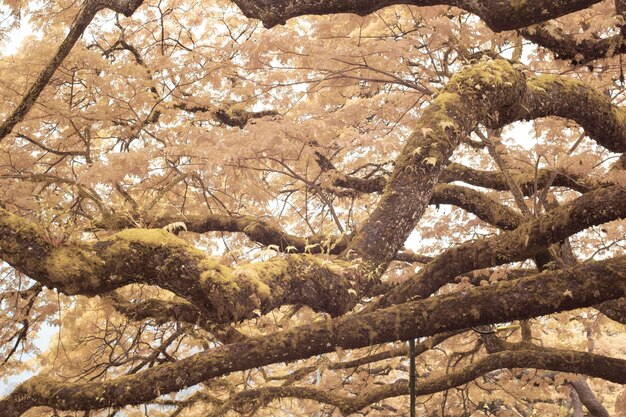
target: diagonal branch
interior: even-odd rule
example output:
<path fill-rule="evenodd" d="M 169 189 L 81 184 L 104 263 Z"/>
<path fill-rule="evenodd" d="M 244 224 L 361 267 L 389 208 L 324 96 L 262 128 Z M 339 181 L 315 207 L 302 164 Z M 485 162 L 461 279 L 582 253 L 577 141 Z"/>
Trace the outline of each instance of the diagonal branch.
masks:
<path fill-rule="evenodd" d="M 52 58 L 39 74 L 18 105 L 0 126 L 0 142 L 12 131 L 16 124 L 22 121 L 26 115 L 34 105 L 37 99 L 48 83 L 56 70 L 67 56 L 75 44 L 96 15 L 96 13 L 104 8 L 109 8 L 117 12 L 130 16 L 142 2 L 142 0 L 87 0 L 74 20 L 67 35 Z"/>
<path fill-rule="evenodd" d="M 454 247 L 442 253 L 410 279 L 401 284 L 379 299 L 371 308 L 401 303 L 413 297 L 427 297 L 456 276 L 474 270 L 528 259 L 538 254 L 551 245 L 589 227 L 617 219 L 626 217 L 626 204 L 626 191 L 616 185 L 587 193 L 577 199 L 558 207 L 535 219 L 530 219 L 520 225 L 515 229 L 487 239 L 483 239 Z"/>
<path fill-rule="evenodd" d="M 405 147 L 396 161 L 395 167 L 379 204 L 356 234 L 346 252 L 347 257 L 360 257 L 378 274 L 386 268 L 422 216 L 436 184 L 456 146 L 479 123 L 495 129 L 516 121 L 549 116 L 558 116 L 574 120 L 584 128 L 588 136 L 612 152 L 626 152 L 626 136 L 625 109 L 614 106 L 609 98 L 582 82 L 559 76 L 547 76 L 531 77 L 523 73 L 522 68 L 513 67 L 506 61 L 494 60 L 479 63 L 456 74 L 429 107 L 425 109 Z"/>

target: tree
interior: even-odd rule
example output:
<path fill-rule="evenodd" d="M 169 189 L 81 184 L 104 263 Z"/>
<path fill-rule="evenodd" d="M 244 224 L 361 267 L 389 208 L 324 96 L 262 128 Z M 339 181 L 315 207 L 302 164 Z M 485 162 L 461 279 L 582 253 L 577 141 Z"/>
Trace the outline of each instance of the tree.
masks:
<path fill-rule="evenodd" d="M 0 346 L 6 395 L 0 401 L 4 416 L 68 416 L 343 415 L 401 415 L 408 412 L 407 340 L 415 339 L 418 409 L 423 416 L 532 415 L 626 415 L 625 291 L 626 125 L 622 55 L 626 50 L 623 1 L 396 1 L 338 0 L 269 1 L 123 0 L 47 1 L 2 2 L 4 43 L 14 40 L 19 26 L 33 28 L 14 53 L 5 45 L 2 61 L 0 257 L 3 262 Z"/>

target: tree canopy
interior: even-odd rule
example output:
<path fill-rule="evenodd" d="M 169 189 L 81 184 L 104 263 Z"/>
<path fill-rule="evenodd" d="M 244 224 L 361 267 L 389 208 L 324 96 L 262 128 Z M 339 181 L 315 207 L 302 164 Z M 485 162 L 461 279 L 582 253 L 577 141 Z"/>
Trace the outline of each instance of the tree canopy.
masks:
<path fill-rule="evenodd" d="M 626 118 L 623 55 L 626 51 L 626 5 L 625 1 L 546 0 L 300 0 L 7 0 L 0 2 L 0 270 L 0 388 L 0 414 L 7 417 L 32 416 L 128 417 L 409 415 L 409 342 L 414 340 L 416 405 L 420 416 L 626 416 Z"/>

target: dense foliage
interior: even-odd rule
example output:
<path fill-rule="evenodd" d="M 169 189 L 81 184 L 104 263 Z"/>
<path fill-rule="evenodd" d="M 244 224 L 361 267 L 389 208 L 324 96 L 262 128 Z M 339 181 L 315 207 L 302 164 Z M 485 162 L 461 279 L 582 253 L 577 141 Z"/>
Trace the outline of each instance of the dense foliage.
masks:
<path fill-rule="evenodd" d="M 417 413 L 422 416 L 626 416 L 626 149 L 626 114 L 622 54 L 626 52 L 626 8 L 622 1 L 487 0 L 483 1 L 253 0 L 7 0 L 0 2 L 2 47 L 0 66 L 0 310 L 0 413 L 4 416 L 120 416 L 183 417 L 233 415 L 284 416 L 407 415 L 409 408 L 408 340 L 415 340 Z"/>

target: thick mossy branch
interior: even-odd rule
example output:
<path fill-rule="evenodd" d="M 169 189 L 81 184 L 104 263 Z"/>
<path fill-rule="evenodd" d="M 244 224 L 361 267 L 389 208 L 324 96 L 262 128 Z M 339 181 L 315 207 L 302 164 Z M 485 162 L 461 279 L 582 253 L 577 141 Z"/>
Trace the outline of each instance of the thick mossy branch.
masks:
<path fill-rule="evenodd" d="M 0 209 L 0 258 L 21 272 L 28 276 L 40 277 L 41 281 L 45 284 L 48 278 L 48 272 L 45 266 L 45 262 L 55 248 L 46 240 L 44 231 L 36 225 L 1 208 Z"/>
<path fill-rule="evenodd" d="M 438 178 L 460 140 L 471 132 L 478 123 L 486 123 L 501 109 L 517 103 L 526 91 L 525 79 L 521 72 L 512 67 L 507 61 L 494 60 L 479 63 L 456 74 L 432 103 L 423 113 L 396 163 L 379 204 L 357 233 L 348 248 L 347 256 L 359 257 L 381 271 L 392 260 L 425 211 Z"/>
<path fill-rule="evenodd" d="M 413 297 L 427 297 L 458 275 L 475 270 L 528 259 L 542 252 L 552 244 L 557 243 L 576 233 L 589 227 L 617 219 L 626 217 L 626 191 L 616 185 L 587 193 L 577 199 L 556 208 L 536 219 L 531 219 L 521 224 L 515 229 L 487 239 L 483 239 L 454 247 L 444 252 L 427 265 L 416 275 L 395 288 L 378 300 L 372 308 L 393 304 L 400 304 Z"/>
<path fill-rule="evenodd" d="M 209 214 L 202 216 L 165 216 L 148 223 L 153 227 L 166 227 L 173 224 L 184 223 L 187 231 L 198 233 L 205 233 L 214 231 L 239 232 L 246 234 L 252 241 L 266 245 L 275 245 L 279 251 L 284 252 L 318 254 L 316 253 L 339 254 L 345 250 L 349 242 L 349 236 L 327 236 L 315 235 L 304 238 L 287 233 L 272 223 L 250 216 L 233 216 L 217 214 Z M 516 228 L 523 218 L 517 212 L 476 190 L 461 186 L 448 184 L 439 184 L 434 189 L 429 204 L 433 205 L 446 204 L 454 205 L 468 211 L 487 223 L 506 230 Z M 110 217 L 107 221 L 99 222 L 98 226 L 108 230 L 117 230 L 133 226 L 131 219 Z"/>
<path fill-rule="evenodd" d="M 238 232 L 243 233 L 253 241 L 268 246 L 273 245 L 277 246 L 279 251 L 284 252 L 317 254 L 324 253 L 339 254 L 347 245 L 347 238 L 343 236 L 331 237 L 320 235 L 315 235 L 304 238 L 287 233 L 277 225 L 267 220 L 251 216 L 243 216 L 219 214 L 208 214 L 204 215 L 176 216 L 162 216 L 155 220 L 145 222 L 149 227 L 166 228 L 170 225 L 184 223 L 186 231 L 197 233 L 204 233 L 217 231 L 226 232 Z M 98 222 L 95 226 L 107 230 L 119 230 L 133 227 L 134 221 L 127 217 L 118 217 L 112 216 Z"/>
<path fill-rule="evenodd" d="M 27 221 L 0 208 L 0 258 L 33 279 L 69 295 L 94 295 L 106 293 L 131 283 L 147 283 L 169 290 L 193 304 L 207 319 L 216 324 L 232 323 L 266 313 L 277 307 L 287 304 L 301 303 L 334 316 L 343 314 L 353 306 L 359 294 L 366 292 L 371 284 L 367 279 L 361 286 L 355 279 L 356 271 L 352 264 L 340 261 L 330 262 L 307 254 L 278 256 L 270 260 L 234 269 L 225 266 L 201 252 L 185 241 L 161 229 L 127 229 L 101 241 L 54 247 L 45 240 L 43 231 Z"/>
<path fill-rule="evenodd" d="M 209 105 L 202 105 L 192 104 L 180 101 L 173 106 L 177 108 L 190 113 L 209 113 L 218 122 L 227 126 L 243 128 L 251 120 L 274 116 L 279 116 L 278 112 L 272 110 L 254 111 L 249 111 L 237 105 L 233 105 L 220 107 Z"/>
<path fill-rule="evenodd" d="M 494 31 L 517 29 L 559 17 L 572 12 L 584 9 L 600 1 L 597 0 L 570 0 L 557 2 L 550 0 L 521 1 L 517 0 L 485 0 L 481 1 L 459 0 L 385 0 L 381 1 L 367 0 L 300 0 L 296 2 L 289 0 L 233 0 L 247 17 L 259 19 L 267 27 L 283 24 L 290 18 L 305 15 L 321 15 L 341 13 L 352 13 L 364 16 L 389 5 L 402 4 L 421 6 L 448 5 L 457 7 L 479 16 Z"/>
<path fill-rule="evenodd" d="M 492 119 L 492 127 L 498 128 L 519 120 L 530 120 L 550 116 L 556 116 L 572 120 L 585 129 L 585 133 L 600 145 L 613 152 L 621 153 L 626 152 L 626 110 L 613 104 L 610 98 L 595 88 L 581 81 L 559 75 L 545 75 L 536 77 L 529 77 L 527 81 L 528 90 L 521 100 L 514 105 L 501 109 L 498 117 Z"/>
<path fill-rule="evenodd" d="M 369 263 L 379 271 L 391 261 L 421 217 L 448 160 L 463 135 L 467 135 L 478 123 L 491 127 L 501 127 L 515 121 L 550 116 L 558 116 L 574 120 L 583 127 L 588 135 L 602 146 L 614 152 L 626 152 L 626 111 L 613 105 L 609 99 L 584 83 L 559 76 L 526 77 L 522 68 L 515 68 L 506 61 L 492 60 L 469 67 L 456 74 L 429 107 L 425 109 L 413 133 L 398 159 L 378 206 L 356 234 L 348 248 L 346 255 L 358 257 Z"/>
<path fill-rule="evenodd" d="M 551 271 L 525 278 L 411 302 L 366 314 L 351 315 L 312 324 L 199 353 L 175 363 L 161 365 L 139 373 L 103 382 L 63 383 L 41 376 L 34 377 L 19 386 L 0 402 L 5 417 L 17 417 L 33 406 L 48 406 L 63 410 L 93 409 L 145 403 L 163 394 L 176 391 L 224 374 L 281 362 L 286 362 L 334 351 L 337 347 L 351 349 L 399 340 L 421 337 L 493 323 L 529 318 L 592 305 L 622 297 L 626 288 L 626 256 L 592 263 L 563 271 Z M 626 383 L 626 372 L 622 361 L 607 358 L 608 366 L 601 366 L 596 363 L 585 367 L 589 373 L 618 383 Z M 566 368 L 576 361 L 576 356 L 561 356 L 558 369 L 576 371 L 580 368 Z M 546 358 L 535 362 L 534 368 L 552 367 Z M 602 375 L 596 375 L 593 368 L 603 370 Z"/>

